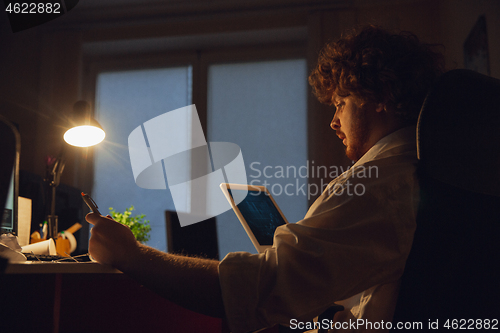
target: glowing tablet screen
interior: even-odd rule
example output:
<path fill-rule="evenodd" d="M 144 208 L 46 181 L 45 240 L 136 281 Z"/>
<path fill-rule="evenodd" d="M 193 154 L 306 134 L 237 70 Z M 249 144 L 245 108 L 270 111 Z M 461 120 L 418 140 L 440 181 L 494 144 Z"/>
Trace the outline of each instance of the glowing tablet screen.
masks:
<path fill-rule="evenodd" d="M 265 192 L 249 190 L 245 199 L 237 205 L 237 206 L 260 245 L 273 245 L 273 238 L 276 228 L 286 223 L 282 216 L 274 204 L 272 200 Z M 239 190 L 232 189 L 228 189 L 229 194 L 233 196 L 231 191 L 235 192 Z"/>

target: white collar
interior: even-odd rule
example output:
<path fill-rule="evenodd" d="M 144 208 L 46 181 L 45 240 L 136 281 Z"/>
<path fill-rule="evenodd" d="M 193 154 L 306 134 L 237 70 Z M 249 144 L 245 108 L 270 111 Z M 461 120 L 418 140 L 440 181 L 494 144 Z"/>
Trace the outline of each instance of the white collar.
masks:
<path fill-rule="evenodd" d="M 416 126 L 408 126 L 395 131 L 389 134 L 381 139 L 364 154 L 353 166 L 362 165 L 369 161 L 374 160 L 378 156 L 387 151 L 396 147 L 409 144 L 414 144 L 416 152 Z"/>

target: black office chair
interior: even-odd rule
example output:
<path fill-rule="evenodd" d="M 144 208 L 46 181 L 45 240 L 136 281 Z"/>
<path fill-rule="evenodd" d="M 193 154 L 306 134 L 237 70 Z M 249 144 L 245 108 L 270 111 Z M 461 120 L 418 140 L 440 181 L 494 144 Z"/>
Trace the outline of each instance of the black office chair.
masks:
<path fill-rule="evenodd" d="M 417 128 L 417 140 L 420 163 L 419 172 L 421 191 L 421 200 L 417 218 L 417 227 L 411 252 L 406 265 L 393 323 L 400 322 L 422 322 L 425 330 L 430 322 L 439 320 L 440 330 L 449 318 L 448 324 L 460 323 L 459 320 L 500 318 L 500 271 L 498 267 L 500 260 L 500 80 L 466 70 L 453 70 L 443 75 L 427 97 L 422 108 Z"/>

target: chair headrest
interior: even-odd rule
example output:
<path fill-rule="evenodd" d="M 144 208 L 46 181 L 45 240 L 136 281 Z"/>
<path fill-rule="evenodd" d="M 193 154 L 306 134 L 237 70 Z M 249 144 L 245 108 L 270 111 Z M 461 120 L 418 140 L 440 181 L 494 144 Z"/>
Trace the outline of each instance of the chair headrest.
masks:
<path fill-rule="evenodd" d="M 500 80 L 465 69 L 451 70 L 444 74 L 430 91 L 422 107 L 417 127 L 417 136 L 418 154 L 424 173 L 429 176 L 442 182 L 464 189 L 486 194 L 500 196 Z"/>

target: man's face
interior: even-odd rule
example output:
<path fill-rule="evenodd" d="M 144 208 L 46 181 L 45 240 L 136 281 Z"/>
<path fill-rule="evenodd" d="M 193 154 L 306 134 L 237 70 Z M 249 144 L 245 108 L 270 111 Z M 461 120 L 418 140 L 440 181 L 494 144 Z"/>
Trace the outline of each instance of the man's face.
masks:
<path fill-rule="evenodd" d="M 356 161 L 363 156 L 370 147 L 367 147 L 368 139 L 370 135 L 370 128 L 369 113 L 367 109 L 367 105 L 350 95 L 345 97 L 334 95 L 333 102 L 337 109 L 330 125 L 336 132 L 337 136 L 341 139 L 346 147 L 346 153 L 347 157 L 354 161 Z"/>

